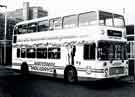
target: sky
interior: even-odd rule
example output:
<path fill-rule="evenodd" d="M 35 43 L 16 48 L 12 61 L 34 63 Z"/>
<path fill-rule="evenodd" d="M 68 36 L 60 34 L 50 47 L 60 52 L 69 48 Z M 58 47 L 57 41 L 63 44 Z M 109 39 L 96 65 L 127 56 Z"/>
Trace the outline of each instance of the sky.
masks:
<path fill-rule="evenodd" d="M 0 0 L 0 4 L 3 5 L 7 5 L 7 10 L 10 11 L 20 8 L 22 8 L 23 2 L 30 2 L 30 6 L 40 6 L 44 8 L 44 10 L 47 10 L 49 14 L 49 16 L 59 16 L 65 14 L 77 12 L 81 12 L 90 11 L 93 9 L 100 9 L 118 13 L 123 14 L 123 9 L 125 9 L 125 14 L 126 24 L 135 24 L 135 1 L 133 0 Z M 0 11 L 4 11 L 4 8 L 1 8 Z"/>

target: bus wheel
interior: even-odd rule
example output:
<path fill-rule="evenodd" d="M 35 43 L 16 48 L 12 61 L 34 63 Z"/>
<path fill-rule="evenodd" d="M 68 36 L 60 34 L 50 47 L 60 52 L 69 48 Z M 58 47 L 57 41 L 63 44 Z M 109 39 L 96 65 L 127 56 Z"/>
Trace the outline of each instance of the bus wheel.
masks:
<path fill-rule="evenodd" d="M 71 83 L 77 82 L 77 74 L 76 69 L 72 67 L 68 67 L 65 71 L 65 77 L 66 81 L 70 82 Z"/>
<path fill-rule="evenodd" d="M 27 63 L 22 63 L 21 67 L 21 71 L 22 75 L 26 75 L 30 72 L 29 71 Z"/>

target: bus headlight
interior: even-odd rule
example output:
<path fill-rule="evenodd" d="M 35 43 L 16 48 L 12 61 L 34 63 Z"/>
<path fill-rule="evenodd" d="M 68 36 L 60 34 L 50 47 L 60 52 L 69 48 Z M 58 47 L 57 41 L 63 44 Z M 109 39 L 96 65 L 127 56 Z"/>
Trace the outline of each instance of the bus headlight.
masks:
<path fill-rule="evenodd" d="M 86 72 L 87 74 L 91 74 L 91 70 L 92 72 L 91 67 L 92 66 L 87 66 L 86 68 Z"/>

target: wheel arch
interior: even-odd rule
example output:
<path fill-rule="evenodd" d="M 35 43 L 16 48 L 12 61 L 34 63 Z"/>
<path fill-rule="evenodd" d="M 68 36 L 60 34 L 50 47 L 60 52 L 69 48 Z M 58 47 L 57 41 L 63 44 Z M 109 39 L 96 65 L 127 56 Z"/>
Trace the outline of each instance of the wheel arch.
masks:
<path fill-rule="evenodd" d="M 78 75 L 76 67 L 72 65 L 67 65 L 65 69 L 64 70 L 64 78 L 66 78 L 66 73 L 69 68 L 73 68 L 75 70 L 76 76 L 77 78 L 78 76 Z"/>
<path fill-rule="evenodd" d="M 28 62 L 22 62 L 20 69 L 22 73 L 26 73 L 26 75 L 29 71 L 29 67 L 27 63 Z"/>
<path fill-rule="evenodd" d="M 21 67 L 25 65 L 25 66 L 29 67 L 28 66 L 27 62 L 22 62 Z"/>

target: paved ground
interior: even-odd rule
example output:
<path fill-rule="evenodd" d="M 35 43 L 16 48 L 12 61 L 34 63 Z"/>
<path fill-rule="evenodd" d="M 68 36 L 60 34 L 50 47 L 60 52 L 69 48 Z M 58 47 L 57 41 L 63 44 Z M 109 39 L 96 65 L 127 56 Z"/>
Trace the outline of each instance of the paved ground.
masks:
<path fill-rule="evenodd" d="M 41 76 L 33 75 L 25 76 L 25 77 L 11 70 L 5 69 L 0 69 L 0 97 L 135 97 L 135 85 L 134 81 L 116 81 L 112 80 L 108 81 L 82 81 L 75 84 L 70 84 L 66 82 L 62 79 L 59 79 Z"/>

